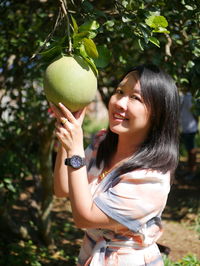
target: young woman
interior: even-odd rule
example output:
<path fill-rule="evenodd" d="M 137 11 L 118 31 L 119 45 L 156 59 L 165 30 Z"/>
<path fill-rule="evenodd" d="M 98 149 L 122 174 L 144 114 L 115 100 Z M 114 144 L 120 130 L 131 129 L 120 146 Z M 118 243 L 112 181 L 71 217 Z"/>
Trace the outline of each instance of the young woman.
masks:
<path fill-rule="evenodd" d="M 89 265 L 100 266 L 105 265 L 134 266 L 151 265 L 158 266 L 163 265 L 162 258 L 156 243 L 162 232 L 161 215 L 166 203 L 170 187 L 170 181 L 176 168 L 178 160 L 178 122 L 179 102 L 177 89 L 173 80 L 156 66 L 143 65 L 134 68 L 124 76 L 110 99 L 109 106 L 109 130 L 99 132 L 90 146 L 84 152 L 83 143 L 83 134 L 81 126 L 84 116 L 84 110 L 73 115 L 65 106 L 59 103 L 59 108 L 51 106 L 57 119 L 56 126 L 56 134 L 62 145 L 57 155 L 54 177 L 54 183 L 55 195 L 59 197 L 65 197 L 69 194 L 74 221 L 77 226 L 86 230 L 77 265 Z"/>

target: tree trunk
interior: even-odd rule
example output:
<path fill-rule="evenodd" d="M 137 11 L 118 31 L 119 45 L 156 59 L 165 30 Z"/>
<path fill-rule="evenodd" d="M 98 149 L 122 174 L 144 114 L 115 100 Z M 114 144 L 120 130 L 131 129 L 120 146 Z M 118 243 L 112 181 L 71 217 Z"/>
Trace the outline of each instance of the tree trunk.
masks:
<path fill-rule="evenodd" d="M 39 227 L 40 233 L 45 244 L 49 246 L 53 245 L 54 242 L 51 233 L 51 211 L 53 204 L 53 183 L 52 162 L 52 155 L 53 143 L 54 143 L 53 139 L 53 135 L 51 130 L 47 129 L 43 134 L 41 137 L 40 154 L 39 160 L 40 162 L 40 172 L 42 179 L 42 194 L 41 205 Z"/>

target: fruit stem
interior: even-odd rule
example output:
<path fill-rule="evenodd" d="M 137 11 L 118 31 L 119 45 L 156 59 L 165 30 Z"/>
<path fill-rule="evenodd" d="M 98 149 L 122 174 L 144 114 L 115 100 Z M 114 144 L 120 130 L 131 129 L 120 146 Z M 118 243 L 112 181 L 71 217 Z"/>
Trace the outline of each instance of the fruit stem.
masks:
<path fill-rule="evenodd" d="M 67 1 L 65 0 L 59 0 L 61 5 L 62 13 L 63 11 L 64 16 L 66 16 L 67 24 L 67 33 L 69 44 L 68 51 L 70 55 L 72 52 L 72 44 L 70 32 L 70 23 L 68 13 Z"/>

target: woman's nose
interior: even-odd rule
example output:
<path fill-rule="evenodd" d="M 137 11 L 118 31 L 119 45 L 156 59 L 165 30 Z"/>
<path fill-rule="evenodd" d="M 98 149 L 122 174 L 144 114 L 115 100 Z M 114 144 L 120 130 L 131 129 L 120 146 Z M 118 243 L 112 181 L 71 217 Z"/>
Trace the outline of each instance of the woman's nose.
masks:
<path fill-rule="evenodd" d="M 128 96 L 124 96 L 122 97 L 116 101 L 116 106 L 121 109 L 126 110 L 128 106 L 128 102 L 129 100 Z"/>

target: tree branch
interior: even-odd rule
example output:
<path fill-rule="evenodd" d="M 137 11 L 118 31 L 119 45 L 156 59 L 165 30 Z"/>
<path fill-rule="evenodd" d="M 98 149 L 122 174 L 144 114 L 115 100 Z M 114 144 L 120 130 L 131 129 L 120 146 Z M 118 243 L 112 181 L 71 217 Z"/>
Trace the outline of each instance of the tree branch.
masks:
<path fill-rule="evenodd" d="M 168 57 L 169 57 L 173 56 L 171 54 L 171 50 L 170 49 L 172 44 L 172 40 L 168 34 L 165 34 L 166 38 L 167 38 L 167 42 L 165 46 L 165 52 L 166 56 L 165 57 L 165 61 L 167 61 Z"/>
<path fill-rule="evenodd" d="M 59 23 L 59 22 L 61 15 L 61 8 L 59 8 L 58 17 L 57 15 L 56 21 L 54 25 L 53 30 L 49 33 L 42 46 L 37 49 L 35 53 L 34 53 L 30 59 L 31 60 L 35 59 L 35 58 L 37 55 L 39 53 L 43 50 L 46 45 L 46 43 L 50 40 L 54 33 Z"/>
<path fill-rule="evenodd" d="M 68 9 L 66 0 L 59 0 L 61 5 L 61 8 L 63 13 L 66 18 L 67 22 L 67 32 L 69 44 L 69 46 L 68 51 L 70 55 L 72 51 L 72 45 L 70 31 L 70 23 L 68 13 Z"/>

